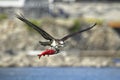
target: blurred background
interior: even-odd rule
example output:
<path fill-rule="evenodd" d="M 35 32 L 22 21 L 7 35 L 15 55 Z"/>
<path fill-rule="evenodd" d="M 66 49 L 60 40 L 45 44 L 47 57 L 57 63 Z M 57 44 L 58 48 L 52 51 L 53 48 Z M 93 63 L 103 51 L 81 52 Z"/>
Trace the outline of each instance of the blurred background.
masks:
<path fill-rule="evenodd" d="M 120 68 L 119 70 L 120 64 L 120 0 L 0 0 L 0 80 L 10 80 L 8 79 L 16 80 L 35 80 L 39 79 L 46 80 L 50 79 L 55 80 L 79 80 L 79 78 L 86 80 L 119 80 L 120 76 Z M 92 29 L 81 34 L 75 36 L 66 41 L 66 45 L 59 54 L 49 56 L 44 56 L 39 59 L 37 55 L 49 47 L 44 47 L 40 45 L 38 41 L 45 41 L 45 39 L 34 30 L 30 28 L 25 24 L 16 18 L 15 13 L 23 14 L 26 18 L 46 31 L 56 38 L 61 38 L 67 34 L 72 33 L 76 31 L 84 29 L 92 25 L 97 21 L 97 25 Z"/>
<path fill-rule="evenodd" d="M 41 67 L 45 66 L 50 67 L 65 67 L 69 66 L 80 67 L 109 67 L 120 67 L 120 4 L 119 0 L 0 0 L 0 67 Z M 15 17 L 15 13 L 22 13 L 25 17 L 26 18 L 46 31 L 52 35 L 57 38 L 60 38 L 68 34 L 88 27 L 96 22 L 97 22 L 97 26 L 90 30 L 79 35 L 77 35 L 73 37 L 68 40 L 65 47 L 61 50 L 60 54 L 53 55 L 48 57 L 48 56 L 43 57 L 39 60 L 37 56 L 35 54 L 40 52 L 46 49 L 47 48 L 42 46 L 37 42 L 40 41 L 45 41 L 44 38 L 35 31 L 19 20 Z"/>

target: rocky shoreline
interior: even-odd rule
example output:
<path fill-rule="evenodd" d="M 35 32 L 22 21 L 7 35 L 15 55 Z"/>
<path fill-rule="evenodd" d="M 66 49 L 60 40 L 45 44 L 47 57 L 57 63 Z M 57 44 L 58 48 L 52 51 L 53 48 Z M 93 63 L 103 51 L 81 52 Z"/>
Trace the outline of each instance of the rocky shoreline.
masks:
<path fill-rule="evenodd" d="M 67 66 L 72 67 L 109 67 L 107 66 L 112 67 L 120 67 L 120 62 L 114 62 L 114 57 L 110 56 L 112 57 L 108 56 L 108 58 L 106 55 L 106 58 L 103 54 L 103 56 L 86 56 L 82 57 L 80 54 L 84 54 L 87 51 L 82 51 L 78 54 L 74 52 L 75 53 L 64 53 L 48 56 L 50 57 L 46 56 L 41 57 L 41 59 L 38 59 L 38 56 L 34 55 L 28 55 L 28 52 L 26 51 L 20 51 L 18 52 L 16 53 L 18 54 L 11 55 L 7 53 L 0 52 L 0 67 L 43 67 L 41 66 L 48 67 L 69 67 Z M 112 51 L 100 51 L 96 51 L 96 55 L 97 53 L 98 52 L 101 54 L 101 53 L 106 54 L 110 53 Z M 115 50 L 114 55 L 118 53 Z M 93 53 L 93 51 L 89 51 L 89 53 Z"/>
<path fill-rule="evenodd" d="M 22 27 L 26 25 L 22 25 L 24 24 L 19 22 L 8 20 L 0 24 L 0 45 L 0 67 L 26 67 L 49 66 L 53 67 L 64 66 L 73 66 L 77 67 L 82 66 L 104 67 L 109 66 L 115 66 L 120 67 L 120 63 L 114 63 L 112 58 L 100 57 L 79 57 L 79 55 L 65 55 L 61 54 L 55 55 L 48 57 L 47 56 L 43 57 L 39 60 L 37 56 L 32 56 L 28 55 L 26 51 L 33 50 L 44 50 L 45 48 L 39 45 L 38 42 L 40 40 L 45 40 L 41 37 L 39 37 L 39 35 L 30 31 L 28 31 L 26 27 Z M 98 50 L 104 50 L 108 51 L 107 53 L 105 52 L 104 54 L 110 53 L 109 50 L 113 50 L 115 51 L 119 50 L 120 46 L 119 44 L 120 42 L 120 38 L 118 34 L 111 28 L 106 25 L 98 25 L 93 29 L 76 37 L 74 37 L 68 40 L 67 45 L 65 48 L 65 50 L 69 50 L 73 49 L 84 50 L 89 51 L 89 50 L 93 51 Z M 64 35 L 69 33 L 65 25 L 59 26 L 61 25 L 48 23 L 47 25 L 44 25 L 44 27 L 41 27 L 44 29 L 54 36 L 60 37 Z M 73 54 L 77 52 L 75 51 L 70 51 L 74 53 L 70 53 Z M 69 54 L 69 52 L 66 53 Z M 49 28 L 48 26 L 49 24 Z"/>

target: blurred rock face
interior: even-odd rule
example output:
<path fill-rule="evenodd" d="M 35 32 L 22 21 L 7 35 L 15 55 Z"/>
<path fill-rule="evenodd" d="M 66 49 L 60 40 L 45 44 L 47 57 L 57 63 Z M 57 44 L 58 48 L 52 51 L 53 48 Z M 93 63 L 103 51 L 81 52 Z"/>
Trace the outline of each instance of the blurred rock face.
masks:
<path fill-rule="evenodd" d="M 66 13 L 73 17 L 83 16 L 86 17 L 91 17 L 100 18 L 101 20 L 101 18 L 109 21 L 110 20 L 117 20 L 115 19 L 120 20 L 120 17 L 119 19 L 120 15 L 119 16 L 120 12 L 120 5 L 119 7 L 120 3 L 113 3 L 115 2 L 107 3 L 98 3 L 100 2 L 94 3 L 95 2 L 91 3 L 93 2 L 88 3 L 90 2 L 86 3 L 88 2 L 84 3 L 80 2 L 81 3 L 77 2 L 79 3 L 64 4 L 66 3 L 62 4 L 64 3 L 56 3 L 55 6 L 56 11 L 57 10 L 61 9 Z"/>
<path fill-rule="evenodd" d="M 38 66 L 51 66 L 55 67 L 60 66 L 92 66 L 99 67 L 112 66 L 116 66 L 120 67 L 119 63 L 116 64 L 112 62 L 112 58 L 100 57 L 81 57 L 79 56 L 81 55 L 77 54 L 76 50 L 75 51 L 71 51 L 71 54 L 68 53 L 70 52 L 65 53 L 69 55 L 59 54 L 48 57 L 46 56 L 41 58 L 41 60 L 39 60 L 37 56 L 32 56 L 26 55 L 27 52 L 25 51 L 30 50 L 40 50 L 45 49 L 43 46 L 39 45 L 38 41 L 40 40 L 44 41 L 44 39 L 38 34 L 34 32 L 28 30 L 24 24 L 22 22 L 18 21 L 11 21 L 7 20 L 7 21 L 2 22 L 0 26 L 0 46 L 0 67 L 22 67 L 27 66 L 25 67 Z M 107 26 L 108 25 L 97 25 L 96 27 L 91 30 L 76 36 L 68 40 L 66 45 L 65 50 L 69 50 L 68 51 L 73 49 L 83 50 L 119 50 L 120 46 L 119 43 L 120 43 L 120 39 L 119 34 L 116 33 L 112 28 Z M 68 24 L 69 24 L 73 25 L 70 23 L 62 25 L 61 26 L 59 22 L 55 23 L 44 23 L 42 27 L 45 31 L 49 32 L 49 33 L 57 38 L 61 38 L 62 37 L 65 35 L 70 33 L 68 29 Z M 81 52 L 77 52 L 79 53 L 83 53 Z M 106 54 L 108 53 L 103 53 Z M 85 28 L 84 26 L 83 28 Z M 97 52 L 96 53 L 97 55 Z M 16 54 L 17 53 L 19 54 Z M 74 54 L 76 55 L 73 55 Z"/>
<path fill-rule="evenodd" d="M 39 49 L 43 49 L 43 46 L 42 46 L 38 43 L 39 39 L 41 41 L 45 41 L 45 39 L 43 39 L 43 37 L 33 30 L 32 31 L 27 29 L 27 27 L 30 28 L 27 26 L 25 26 L 23 22 L 22 24 L 22 22 L 17 20 L 18 21 L 13 20 L 15 21 L 5 20 L 7 21 L 2 22 L 0 26 L 1 30 L 0 28 L 0 36 L 1 36 L 0 38 L 1 42 L 0 40 L 0 45 L 2 45 L 0 49 L 2 51 L 9 50 L 11 49 L 16 51 L 19 50 L 34 50 L 38 48 Z M 41 28 L 43 28 L 43 29 L 49 33 L 57 38 L 62 38 L 65 34 L 69 34 L 67 33 L 69 32 L 62 27 L 58 25 L 49 23 Z"/>
<path fill-rule="evenodd" d="M 117 32 L 113 30 L 113 29 L 108 26 L 105 25 L 105 26 L 96 27 L 92 34 L 91 35 L 88 40 L 88 44 L 90 47 L 88 48 L 92 49 L 96 49 L 95 50 L 97 49 L 102 50 L 119 50 L 120 44 L 119 46 L 120 38 L 118 33 L 117 35 Z"/>
<path fill-rule="evenodd" d="M 7 51 L 11 50 L 15 51 L 26 50 L 39 50 L 44 49 L 44 47 L 40 45 L 39 45 L 38 41 L 41 40 L 41 41 L 45 41 L 42 37 L 42 36 L 37 33 L 27 30 L 27 29 L 23 23 L 17 20 L 18 21 L 11 21 L 7 20 L 3 22 L 2 22 L 0 26 L 0 46 L 1 44 L 0 49 L 2 51 Z M 119 50 L 120 47 L 119 42 L 120 44 L 120 39 L 119 34 L 118 34 L 111 28 L 106 25 L 98 25 L 91 30 L 83 33 L 79 35 L 77 35 L 69 39 L 67 42 L 65 49 L 71 49 L 75 48 L 83 50 Z M 42 26 L 43 29 L 52 35 L 57 38 L 61 38 L 67 34 L 71 33 L 68 31 L 67 24 L 63 25 L 60 25 L 58 22 L 53 24 L 52 23 L 42 24 L 45 26 Z"/>
<path fill-rule="evenodd" d="M 16 20 L 10 20 L 0 21 L 0 67 L 11 67 L 38 66 L 95 66 L 99 67 L 110 66 L 116 66 L 120 67 L 120 63 L 115 64 L 112 62 L 112 58 L 100 57 L 80 57 L 79 53 L 80 54 L 85 52 L 81 52 L 84 51 L 88 50 L 91 54 L 90 50 L 96 50 L 96 54 L 98 53 L 97 50 L 120 50 L 120 44 L 119 46 L 120 40 L 120 34 L 116 33 L 116 31 L 112 29 L 112 28 L 105 24 L 101 25 L 97 25 L 96 27 L 91 30 L 81 34 L 73 37 L 68 40 L 64 49 L 68 51 L 65 55 L 64 53 L 48 57 L 46 56 L 39 60 L 37 56 L 31 56 L 27 55 L 27 51 L 32 50 L 44 50 L 45 48 L 38 43 L 39 40 L 44 41 L 46 41 L 42 38 L 43 37 L 33 30 L 29 30 L 27 26 L 19 20 L 15 19 Z M 67 4 L 55 3 L 55 11 L 62 9 L 64 12 L 64 16 L 62 16 L 58 11 L 59 15 L 57 16 L 67 17 L 66 18 L 70 16 L 75 18 L 78 17 L 82 17 L 89 18 L 93 17 L 103 19 L 107 21 L 116 20 L 120 20 L 120 3 L 111 3 L 107 4 L 101 3 L 93 4 L 95 3 L 89 4 L 91 3 L 79 3 Z M 55 20 L 50 18 L 49 20 L 44 22 L 42 27 L 41 28 L 48 32 L 52 35 L 57 38 L 60 38 L 67 34 L 72 33 L 68 30 L 73 26 L 73 21 L 64 22 L 66 21 L 64 20 Z M 90 26 L 83 27 L 87 24 L 82 23 L 82 29 L 88 27 Z M 31 9 L 30 9 L 27 14 L 26 16 L 30 14 L 31 14 Z M 111 52 L 112 51 L 108 52 L 102 52 L 100 53 L 106 54 Z M 74 51 L 73 50 L 72 49 L 78 49 Z M 34 10 L 33 11 L 36 13 Z M 79 50 L 78 52 L 76 51 Z"/>

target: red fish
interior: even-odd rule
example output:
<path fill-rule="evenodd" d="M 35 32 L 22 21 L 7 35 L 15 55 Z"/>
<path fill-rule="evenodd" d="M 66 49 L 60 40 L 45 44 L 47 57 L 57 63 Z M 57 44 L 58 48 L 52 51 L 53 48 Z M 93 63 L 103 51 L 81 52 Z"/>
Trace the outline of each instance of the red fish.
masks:
<path fill-rule="evenodd" d="M 40 54 L 38 54 L 39 60 L 41 57 L 42 56 L 49 55 L 47 56 L 55 54 L 57 52 L 53 49 L 48 49 L 46 50 Z"/>

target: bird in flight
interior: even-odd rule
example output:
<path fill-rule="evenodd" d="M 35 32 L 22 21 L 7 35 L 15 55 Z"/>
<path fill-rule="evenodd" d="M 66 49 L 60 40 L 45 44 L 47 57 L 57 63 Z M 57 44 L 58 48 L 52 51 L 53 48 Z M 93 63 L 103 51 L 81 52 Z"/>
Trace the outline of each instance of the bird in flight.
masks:
<path fill-rule="evenodd" d="M 45 50 L 45 51 L 38 55 L 40 59 L 41 56 L 50 55 L 56 54 L 59 53 L 61 47 L 64 47 L 65 41 L 71 37 L 75 36 L 76 35 L 89 30 L 93 28 L 96 24 L 95 22 L 92 26 L 91 26 L 85 29 L 81 30 L 78 31 L 67 35 L 60 39 L 57 39 L 52 36 L 48 33 L 39 27 L 28 20 L 22 15 L 20 15 L 16 14 L 16 16 L 17 18 L 25 23 L 30 27 L 34 29 L 39 33 L 41 34 L 41 36 L 47 40 L 49 40 L 45 42 L 39 41 L 40 44 L 44 46 L 50 46 L 50 49 Z"/>

